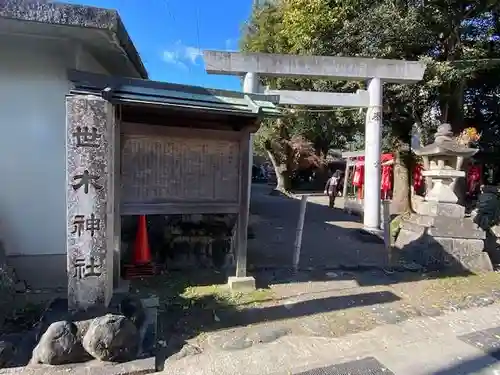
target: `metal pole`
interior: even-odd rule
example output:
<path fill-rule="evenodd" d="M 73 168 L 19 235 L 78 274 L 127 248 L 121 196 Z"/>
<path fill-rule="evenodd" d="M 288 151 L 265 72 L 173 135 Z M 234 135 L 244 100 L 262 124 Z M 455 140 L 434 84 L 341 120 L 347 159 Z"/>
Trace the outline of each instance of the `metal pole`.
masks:
<path fill-rule="evenodd" d="M 390 200 L 382 200 L 382 208 L 383 218 L 382 222 L 383 228 L 384 243 L 388 258 L 388 266 L 390 266 L 392 261 L 391 252 L 391 242 L 390 219 Z"/>
<path fill-rule="evenodd" d="M 299 267 L 300 256 L 302 237 L 306 210 L 308 195 L 303 195 L 301 199 L 299 217 L 296 231 L 296 235 L 294 247 L 293 266 L 295 272 L 297 272 Z"/>

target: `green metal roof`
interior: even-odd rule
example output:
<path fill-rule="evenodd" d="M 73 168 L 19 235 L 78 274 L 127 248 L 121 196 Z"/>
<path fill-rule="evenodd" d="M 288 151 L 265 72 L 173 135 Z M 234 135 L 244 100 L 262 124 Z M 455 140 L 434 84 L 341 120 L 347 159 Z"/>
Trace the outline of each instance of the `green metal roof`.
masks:
<path fill-rule="evenodd" d="M 232 91 L 210 89 L 194 86 L 180 85 L 154 81 L 110 76 L 72 70 L 68 72 L 68 78 L 74 85 L 71 94 L 92 94 L 101 96 L 112 103 L 121 104 L 138 104 L 151 105 L 189 110 L 231 114 L 241 116 L 265 117 L 282 115 L 280 111 L 276 106 L 279 102 L 279 96 L 275 95 L 248 94 Z"/>

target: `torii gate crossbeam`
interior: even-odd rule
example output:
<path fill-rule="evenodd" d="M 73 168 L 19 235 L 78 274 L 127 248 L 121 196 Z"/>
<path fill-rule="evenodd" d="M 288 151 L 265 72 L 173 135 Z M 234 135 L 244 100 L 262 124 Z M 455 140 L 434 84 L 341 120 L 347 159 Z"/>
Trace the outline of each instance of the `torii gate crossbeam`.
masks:
<path fill-rule="evenodd" d="M 243 91 L 256 93 L 260 92 L 259 83 L 259 76 L 321 77 L 326 79 L 339 80 L 367 81 L 368 104 L 358 93 L 350 98 L 333 93 L 314 93 L 315 98 L 304 99 L 303 93 L 270 91 L 274 94 L 282 94 L 284 98 L 279 101 L 288 100 L 292 104 L 313 105 L 314 101 L 323 106 L 328 97 L 337 102 L 329 103 L 332 107 L 342 103 L 352 107 L 367 107 L 365 127 L 365 178 L 364 225 L 365 229 L 371 231 L 378 231 L 380 227 L 380 167 L 383 93 L 383 83 L 413 84 L 422 80 L 427 65 L 423 62 L 350 57 L 282 55 L 259 53 L 246 53 L 219 51 L 203 51 L 206 72 L 213 74 L 234 75 L 245 75 Z M 353 100 L 360 100 L 357 104 Z"/>

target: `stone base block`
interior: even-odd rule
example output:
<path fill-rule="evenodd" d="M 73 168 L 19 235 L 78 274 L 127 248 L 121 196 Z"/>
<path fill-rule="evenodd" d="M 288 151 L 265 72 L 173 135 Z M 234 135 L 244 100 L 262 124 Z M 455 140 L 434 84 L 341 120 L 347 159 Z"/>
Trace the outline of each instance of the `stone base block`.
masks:
<path fill-rule="evenodd" d="M 455 238 L 431 236 L 424 231 L 414 231 L 402 228 L 396 241 L 396 248 L 398 248 L 399 261 L 406 263 L 416 263 L 432 270 L 452 270 L 458 272 L 485 272 L 494 270 L 488 256 L 484 251 L 484 241 L 480 239 L 473 239 Z"/>
<path fill-rule="evenodd" d="M 415 232 L 422 233 L 426 230 L 428 235 L 435 237 L 470 239 L 485 239 L 485 231 L 483 230 L 469 218 L 457 218 L 442 216 L 428 216 L 416 214 L 404 219 L 401 223 L 401 228 Z"/>
<path fill-rule="evenodd" d="M 450 203 L 441 203 L 429 201 L 415 201 L 415 210 L 418 214 L 422 215 L 431 216 L 441 216 L 457 218 L 463 218 L 465 214 L 465 207 L 458 204 Z"/>
<path fill-rule="evenodd" d="M 228 283 L 229 287 L 232 292 L 241 292 L 241 293 L 254 291 L 256 289 L 254 277 L 248 276 L 250 277 L 229 277 L 228 279 Z"/>
<path fill-rule="evenodd" d="M 480 273 L 489 272 L 494 270 L 493 265 L 490 258 L 486 252 L 482 252 L 482 253 L 475 256 L 466 258 L 461 261 L 467 266 L 468 270 L 474 273 Z"/>

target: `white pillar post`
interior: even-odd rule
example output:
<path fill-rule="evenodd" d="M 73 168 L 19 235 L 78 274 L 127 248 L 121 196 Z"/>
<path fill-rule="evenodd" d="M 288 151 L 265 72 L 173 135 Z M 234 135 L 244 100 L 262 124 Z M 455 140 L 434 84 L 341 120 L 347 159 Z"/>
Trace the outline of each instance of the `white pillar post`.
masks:
<path fill-rule="evenodd" d="M 250 72 L 245 75 L 243 85 L 243 93 L 259 93 L 260 89 L 259 76 L 255 73 Z M 249 191 L 248 196 L 249 198 L 248 203 L 248 207 L 250 204 L 251 188 L 253 165 L 253 142 L 254 136 L 252 132 L 250 135 L 249 159 L 249 163 L 250 167 L 249 170 L 249 185 L 248 187 Z"/>
<path fill-rule="evenodd" d="M 364 226 L 366 230 L 378 231 L 380 228 L 380 208 L 381 202 L 380 198 L 381 166 L 381 143 L 382 121 L 382 83 L 380 78 L 372 78 L 369 82 L 368 86 L 369 100 L 369 107 L 367 111 L 365 126 L 365 154 L 364 215 Z"/>
<path fill-rule="evenodd" d="M 246 93 L 259 93 L 260 91 L 260 86 L 258 74 L 250 72 L 245 75 L 243 85 L 243 91 Z"/>

